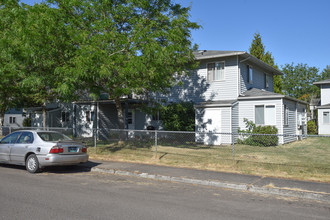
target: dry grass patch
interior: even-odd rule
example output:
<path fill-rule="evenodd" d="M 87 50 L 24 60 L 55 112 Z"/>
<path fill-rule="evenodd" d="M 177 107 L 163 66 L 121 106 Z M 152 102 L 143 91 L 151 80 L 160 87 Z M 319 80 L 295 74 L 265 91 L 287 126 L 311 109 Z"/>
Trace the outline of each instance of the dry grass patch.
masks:
<path fill-rule="evenodd" d="M 292 143 L 274 147 L 261 147 L 235 144 L 235 160 L 233 160 L 233 151 L 231 145 L 214 147 L 198 145 L 170 146 L 157 146 L 157 154 L 152 142 L 148 143 L 125 142 L 120 144 L 116 143 L 98 145 L 97 148 L 89 148 L 89 153 L 92 159 L 123 161 L 162 165 L 168 166 L 183 167 L 219 171 L 279 177 L 307 180 L 330 182 L 330 138 L 310 138 L 298 141 Z"/>

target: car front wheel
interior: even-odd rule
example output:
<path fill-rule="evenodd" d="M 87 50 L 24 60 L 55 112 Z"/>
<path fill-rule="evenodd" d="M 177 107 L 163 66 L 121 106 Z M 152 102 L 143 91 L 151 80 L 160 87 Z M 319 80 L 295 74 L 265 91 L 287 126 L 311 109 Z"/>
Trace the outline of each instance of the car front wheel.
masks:
<path fill-rule="evenodd" d="M 31 173 L 36 173 L 40 171 L 39 164 L 39 162 L 35 154 L 32 154 L 28 156 L 26 160 L 26 170 Z"/>

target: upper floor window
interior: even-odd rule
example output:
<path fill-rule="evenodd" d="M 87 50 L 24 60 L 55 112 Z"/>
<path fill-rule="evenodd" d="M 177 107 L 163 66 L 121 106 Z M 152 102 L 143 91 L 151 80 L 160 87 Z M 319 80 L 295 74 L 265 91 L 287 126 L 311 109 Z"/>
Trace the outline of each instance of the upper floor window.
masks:
<path fill-rule="evenodd" d="M 247 66 L 247 71 L 248 77 L 247 75 L 248 83 L 252 84 L 253 82 L 253 70 L 252 66 L 248 65 Z"/>
<path fill-rule="evenodd" d="M 266 73 L 265 76 L 265 88 L 269 88 L 270 79 L 270 75 L 269 77 Z"/>
<path fill-rule="evenodd" d="M 224 61 L 222 62 L 208 63 L 207 66 L 207 77 L 208 81 L 215 81 L 224 80 L 224 73 L 225 63 Z"/>

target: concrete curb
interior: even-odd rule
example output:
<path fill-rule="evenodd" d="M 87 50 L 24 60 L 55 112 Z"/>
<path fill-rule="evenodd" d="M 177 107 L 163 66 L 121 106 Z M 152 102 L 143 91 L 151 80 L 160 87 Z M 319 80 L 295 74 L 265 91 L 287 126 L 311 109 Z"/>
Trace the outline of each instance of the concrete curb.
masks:
<path fill-rule="evenodd" d="M 304 199 L 308 199 L 326 202 L 330 202 L 330 194 L 323 192 L 318 192 L 303 190 L 286 188 L 272 187 L 261 187 L 248 184 L 243 184 L 227 183 L 218 181 L 193 179 L 180 177 L 175 177 L 160 175 L 156 175 L 145 173 L 134 172 L 103 168 L 99 168 L 93 167 L 95 168 L 91 168 L 91 171 L 96 172 L 100 172 L 120 175 L 137 177 L 156 180 L 177 182 L 182 183 L 194 184 L 206 186 L 212 186 L 222 188 L 233 189 L 237 190 L 250 192 L 255 193 L 269 194 L 283 196 L 300 198 Z"/>

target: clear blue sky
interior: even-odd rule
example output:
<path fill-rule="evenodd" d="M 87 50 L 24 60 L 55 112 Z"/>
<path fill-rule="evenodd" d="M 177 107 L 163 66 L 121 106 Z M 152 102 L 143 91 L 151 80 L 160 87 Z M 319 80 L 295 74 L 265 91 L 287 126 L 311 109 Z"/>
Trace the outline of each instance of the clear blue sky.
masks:
<path fill-rule="evenodd" d="M 330 0 L 173 0 L 185 6 L 191 5 L 191 20 L 199 23 L 204 28 L 192 32 L 193 42 L 198 44 L 200 49 L 213 50 L 229 50 L 248 51 L 255 32 L 260 32 L 263 42 L 267 50 L 273 54 L 276 63 L 281 66 L 287 63 L 305 63 L 310 66 L 314 66 L 318 68 L 322 71 L 330 62 Z M 42 0 L 22 0 L 21 2 L 32 4 Z"/>

